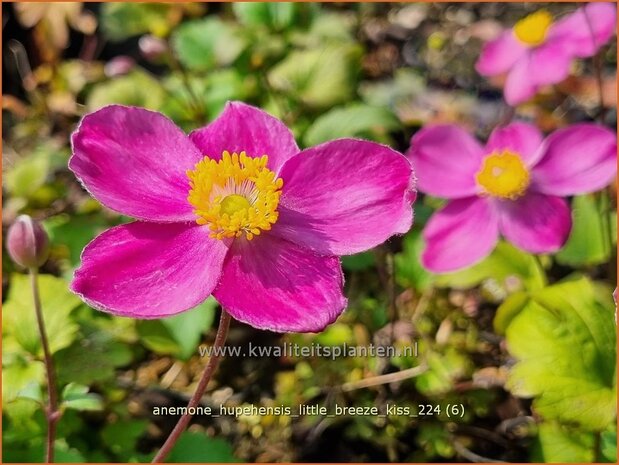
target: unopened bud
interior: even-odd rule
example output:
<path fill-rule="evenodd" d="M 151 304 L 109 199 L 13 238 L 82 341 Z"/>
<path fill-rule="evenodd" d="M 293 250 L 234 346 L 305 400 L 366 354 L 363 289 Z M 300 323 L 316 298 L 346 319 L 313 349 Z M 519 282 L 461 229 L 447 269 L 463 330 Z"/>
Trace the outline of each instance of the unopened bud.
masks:
<path fill-rule="evenodd" d="M 41 266 L 47 259 L 49 254 L 49 242 L 47 234 L 40 224 L 27 215 L 20 215 L 13 224 L 9 227 L 7 235 L 7 249 L 10 256 L 14 262 L 23 267 L 28 268 L 33 268 Z"/>
<path fill-rule="evenodd" d="M 158 37 L 151 35 L 145 35 L 140 38 L 138 44 L 142 56 L 148 60 L 155 60 L 157 59 L 167 52 L 168 49 L 166 41 Z"/>
<path fill-rule="evenodd" d="M 123 55 L 114 58 L 107 63 L 104 67 L 104 72 L 107 77 L 115 77 L 124 75 L 130 72 L 135 66 L 135 60 L 128 56 Z"/>

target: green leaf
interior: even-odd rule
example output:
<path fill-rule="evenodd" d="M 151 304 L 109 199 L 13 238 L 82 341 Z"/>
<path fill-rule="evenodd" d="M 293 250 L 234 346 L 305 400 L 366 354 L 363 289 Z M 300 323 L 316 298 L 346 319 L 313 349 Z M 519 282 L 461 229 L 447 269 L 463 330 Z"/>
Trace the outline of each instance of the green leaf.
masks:
<path fill-rule="evenodd" d="M 361 103 L 356 103 L 343 107 L 335 108 L 325 113 L 315 120 L 304 135 L 304 145 L 311 146 L 334 139 L 346 137 L 362 137 L 377 140 L 384 142 L 388 133 L 400 127 L 399 121 L 391 111 L 385 108 L 371 106 Z"/>
<path fill-rule="evenodd" d="M 494 328 L 497 334 L 503 335 L 514 317 L 520 313 L 525 308 L 529 301 L 529 296 L 527 292 L 519 291 L 507 297 L 498 308 L 493 323 Z"/>
<path fill-rule="evenodd" d="M 38 438 L 32 443 L 26 445 L 22 443 L 22 447 L 3 447 L 3 463 L 40 463 L 44 462 L 46 446 L 42 438 Z M 67 444 L 66 439 L 57 439 L 54 445 L 55 463 L 86 463 L 85 457 L 77 450 L 71 447 Z"/>
<path fill-rule="evenodd" d="M 41 400 L 40 386 L 44 383 L 45 377 L 45 368 L 43 363 L 38 361 L 32 361 L 20 360 L 8 366 L 3 363 L 2 372 L 2 399 L 3 405 L 13 401 L 18 398 L 23 398 L 37 401 Z"/>
<path fill-rule="evenodd" d="M 217 302 L 211 297 L 193 309 L 172 317 L 156 320 L 139 321 L 137 327 L 140 339 L 145 346 L 156 353 L 176 356 L 185 361 L 196 353 L 202 334 L 211 327 Z"/>
<path fill-rule="evenodd" d="M 231 463 L 238 462 L 238 459 L 234 457 L 232 447 L 224 439 L 218 438 L 212 438 L 202 433 L 186 431 L 182 434 L 167 460 L 167 462 L 174 463 Z"/>
<path fill-rule="evenodd" d="M 50 160 L 46 153 L 42 152 L 37 152 L 29 156 L 18 159 L 12 167 L 7 166 L 3 184 L 8 193 L 16 197 L 31 197 L 45 182 L 50 170 Z"/>
<path fill-rule="evenodd" d="M 75 266 L 79 264 L 81 253 L 84 248 L 97 234 L 101 232 L 109 226 L 103 218 L 99 215 L 84 215 L 82 216 L 63 214 L 50 217 L 43 222 L 44 226 L 49 235 L 51 244 L 55 246 L 63 248 L 67 254 L 71 265 Z"/>
<path fill-rule="evenodd" d="M 348 256 L 344 256 L 341 258 L 342 264 L 345 269 L 349 271 L 362 271 L 371 268 L 375 265 L 375 255 L 371 252 L 364 252 Z"/>
<path fill-rule="evenodd" d="M 557 262 L 572 266 L 601 264 L 609 259 L 611 251 L 608 237 L 610 224 L 612 228 L 613 243 L 616 243 L 616 232 L 617 216 L 616 212 L 608 212 L 609 206 L 605 195 L 600 192 L 602 202 L 598 202 L 595 195 L 586 195 L 574 197 L 572 206 L 573 226 L 567 243 L 556 255 Z M 606 218 L 604 218 L 604 211 L 606 211 Z"/>
<path fill-rule="evenodd" d="M 75 337 L 78 327 L 70 318 L 70 314 L 81 302 L 78 297 L 69 291 L 65 280 L 49 275 L 39 275 L 38 280 L 42 306 L 42 311 L 51 352 L 54 353 L 61 349 L 70 345 Z M 13 274 L 8 298 L 3 307 L 2 316 L 3 331 L 11 336 L 27 351 L 36 356 L 43 355 L 37 325 L 29 276 L 20 274 Z"/>
<path fill-rule="evenodd" d="M 541 463 L 590 463 L 594 461 L 594 435 L 575 429 L 570 429 L 555 422 L 549 422 L 539 425 L 538 435 L 533 445 L 531 461 Z"/>
<path fill-rule="evenodd" d="M 419 230 L 413 230 L 406 235 L 403 240 L 403 248 L 402 252 L 395 255 L 395 266 L 396 278 L 399 284 L 406 287 L 413 287 L 418 290 L 422 290 L 428 288 L 434 280 L 434 276 L 430 273 L 421 265 L 420 258 L 421 252 L 423 248 L 423 239 Z"/>
<path fill-rule="evenodd" d="M 285 29 L 293 23 L 295 17 L 295 13 L 299 6 L 293 3 L 287 2 L 278 2 L 274 3 L 266 2 L 234 2 L 232 6 L 233 11 L 239 20 L 241 24 L 250 27 L 264 26 L 277 31 Z"/>
<path fill-rule="evenodd" d="M 103 403 L 101 397 L 96 394 L 87 392 L 89 391 L 88 385 L 86 386 L 74 383 L 69 383 L 64 389 L 61 396 L 62 403 L 61 405 L 66 408 L 82 411 L 99 411 L 103 409 Z"/>
<path fill-rule="evenodd" d="M 213 67 L 229 65 L 239 56 L 248 44 L 242 35 L 242 31 L 237 25 L 224 22 L 217 18 L 210 17 L 205 19 L 186 22 L 176 29 L 172 37 L 172 44 L 181 63 L 189 69 L 195 71 L 207 71 Z"/>
<path fill-rule="evenodd" d="M 184 312 L 172 317 L 161 319 L 161 323 L 167 328 L 171 335 L 178 344 L 180 348 L 178 355 L 181 359 L 187 359 L 196 353 L 197 347 L 203 334 L 211 328 L 214 319 L 217 302 L 213 297 L 209 297 L 206 301 L 189 311 Z"/>
<path fill-rule="evenodd" d="M 178 74 L 173 74 L 164 80 L 164 85 L 170 96 L 161 107 L 161 111 L 187 130 L 193 130 L 196 126 L 197 111 L 205 113 L 211 121 L 221 113 L 227 101 L 234 100 L 246 100 L 255 89 L 255 80 L 250 76 L 244 76 L 234 69 L 223 69 L 211 72 L 206 76 L 200 77 L 193 75 L 186 79 Z M 187 87 L 191 88 L 191 94 Z"/>
<path fill-rule="evenodd" d="M 322 345 L 329 346 L 340 346 L 346 344 L 350 344 L 354 343 L 354 335 L 350 326 L 347 324 L 336 323 L 329 326 L 322 332 L 317 335 L 315 339 L 316 342 Z"/>
<path fill-rule="evenodd" d="M 139 438 L 147 432 L 148 421 L 144 420 L 125 420 L 107 424 L 103 429 L 101 433 L 102 440 L 105 444 L 112 452 L 120 457 L 124 458 L 135 452 L 135 447 Z"/>
<path fill-rule="evenodd" d="M 272 87 L 300 100 L 308 106 L 322 108 L 346 101 L 351 98 L 354 90 L 356 77 L 359 68 L 360 48 L 353 44 L 333 44 L 318 48 L 294 51 L 269 71 L 268 80 Z"/>
<path fill-rule="evenodd" d="M 137 106 L 153 110 L 158 110 L 164 101 L 165 93 L 159 82 L 143 71 L 139 70 L 135 70 L 130 73 L 96 85 L 88 96 L 87 101 L 87 107 L 90 112 L 94 111 L 104 106 L 112 104 L 120 104 L 130 106 Z"/>
<path fill-rule="evenodd" d="M 432 351 L 426 352 L 426 362 L 428 366 L 428 370 L 415 378 L 415 383 L 417 388 L 422 394 L 431 396 L 443 394 L 450 391 L 453 387 L 454 382 L 458 379 L 464 377 L 470 370 L 470 363 L 469 359 L 453 346 L 447 346 L 444 353 L 440 353 Z M 424 353 L 421 347 L 419 352 Z"/>
<path fill-rule="evenodd" d="M 520 279 L 525 287 L 530 290 L 540 289 L 544 286 L 546 281 L 545 274 L 535 257 L 505 242 L 500 242 L 491 255 L 479 263 L 465 269 L 451 273 L 436 275 L 435 280 L 436 285 L 440 287 L 468 288 L 477 286 L 484 281 L 491 278 L 500 281 L 512 277 Z"/>
<path fill-rule="evenodd" d="M 80 338 L 70 346 L 55 354 L 59 382 L 72 382 L 87 385 L 100 381 L 112 379 L 115 373 L 115 368 L 127 365 L 132 359 L 132 353 L 128 345 L 117 340 L 111 332 L 100 329 L 83 323 Z"/>
<path fill-rule="evenodd" d="M 166 36 L 173 24 L 170 18 L 170 11 L 173 6 L 169 4 L 161 3 L 143 3 L 121 2 L 112 2 L 110 3 L 104 3 L 101 8 L 101 22 L 102 28 L 107 38 L 113 41 L 120 41 L 130 37 L 146 33 L 152 33 L 159 36 Z"/>
<path fill-rule="evenodd" d="M 525 308 L 513 318 L 506 331 L 506 337 L 509 350 L 518 361 L 511 370 L 507 386 L 513 394 L 523 397 L 534 397 L 533 408 L 547 419 L 578 424 L 587 429 L 600 431 L 606 428 L 614 421 L 616 414 L 616 386 L 615 382 L 616 344 L 614 309 L 609 288 L 604 296 L 587 278 L 579 278 L 549 287 L 534 293 Z"/>
<path fill-rule="evenodd" d="M 604 459 L 609 463 L 617 463 L 617 431 L 606 431 L 601 434 L 601 452 Z"/>

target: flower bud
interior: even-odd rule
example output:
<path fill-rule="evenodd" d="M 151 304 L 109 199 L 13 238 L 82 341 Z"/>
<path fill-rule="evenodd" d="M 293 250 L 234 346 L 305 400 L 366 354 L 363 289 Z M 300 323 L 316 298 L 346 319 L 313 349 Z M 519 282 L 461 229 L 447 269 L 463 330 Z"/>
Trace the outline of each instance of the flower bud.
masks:
<path fill-rule="evenodd" d="M 162 39 L 152 35 L 145 35 L 140 38 L 138 43 L 139 47 L 141 53 L 144 58 L 151 61 L 156 60 L 166 53 L 168 49 L 166 42 Z"/>
<path fill-rule="evenodd" d="M 9 227 L 7 235 L 7 249 L 10 256 L 14 262 L 23 267 L 28 268 L 40 267 L 47 260 L 49 253 L 49 242 L 47 234 L 40 224 L 27 215 L 20 215 L 13 224 Z"/>
<path fill-rule="evenodd" d="M 118 56 L 109 61 L 104 67 L 104 72 L 107 77 L 115 77 L 124 75 L 130 72 L 135 66 L 135 60 L 128 56 Z"/>

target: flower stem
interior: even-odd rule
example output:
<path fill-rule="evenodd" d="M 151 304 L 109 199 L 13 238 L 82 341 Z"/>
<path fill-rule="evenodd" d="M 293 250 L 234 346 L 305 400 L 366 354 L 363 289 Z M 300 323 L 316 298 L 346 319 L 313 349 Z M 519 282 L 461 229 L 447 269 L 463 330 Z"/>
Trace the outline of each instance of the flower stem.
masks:
<path fill-rule="evenodd" d="M 173 448 L 183 431 L 185 430 L 193 416 L 189 412 L 195 410 L 202 398 L 209 382 L 218 365 L 219 361 L 222 357 L 222 349 L 226 339 L 231 318 L 226 310 L 222 309 L 219 325 L 215 339 L 211 356 L 198 384 L 198 385 L 187 406 L 187 412 L 179 420 L 161 448 L 150 463 L 163 463 Z"/>
<path fill-rule="evenodd" d="M 56 425 L 60 417 L 60 413 L 58 409 L 58 400 L 55 371 L 44 322 L 38 284 L 38 270 L 34 267 L 29 269 L 30 278 L 38 329 L 41 341 L 43 351 L 47 377 L 48 399 L 48 405 L 46 408 L 46 417 L 48 425 L 46 452 L 46 463 L 54 463 L 54 445 L 56 433 Z"/>

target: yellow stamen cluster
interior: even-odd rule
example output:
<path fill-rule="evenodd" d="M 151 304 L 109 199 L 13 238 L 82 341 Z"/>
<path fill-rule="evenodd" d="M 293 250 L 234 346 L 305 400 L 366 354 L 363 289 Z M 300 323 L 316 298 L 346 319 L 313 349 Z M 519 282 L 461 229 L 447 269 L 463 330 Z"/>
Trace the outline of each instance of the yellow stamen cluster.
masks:
<path fill-rule="evenodd" d="M 548 11 L 541 9 L 527 16 L 516 23 L 514 27 L 514 32 L 517 38 L 523 43 L 530 46 L 537 46 L 543 43 L 546 39 L 548 30 L 552 24 L 552 16 Z"/>
<path fill-rule="evenodd" d="M 268 156 L 264 155 L 259 158 L 248 157 L 244 151 L 239 154 L 225 151 L 219 161 L 206 157 L 196 164 L 193 170 L 187 172 L 190 182 L 190 190 L 188 200 L 192 205 L 197 218 L 196 222 L 201 225 L 208 225 L 211 232 L 210 236 L 217 239 L 245 237 L 249 240 L 263 231 L 269 230 L 278 218 L 277 208 L 279 203 L 283 181 L 267 168 Z"/>
<path fill-rule="evenodd" d="M 530 182 L 530 176 L 527 168 L 518 154 L 507 150 L 500 152 L 494 152 L 486 156 L 480 170 L 476 175 L 476 181 L 482 188 L 486 194 L 505 199 L 514 200 L 524 195 Z"/>

